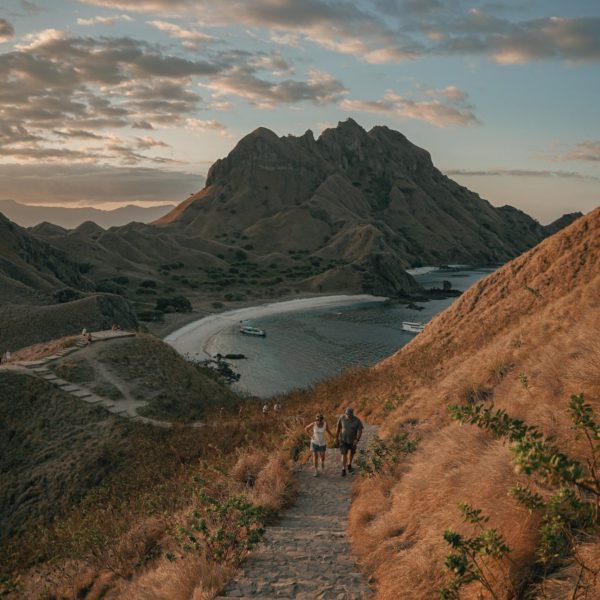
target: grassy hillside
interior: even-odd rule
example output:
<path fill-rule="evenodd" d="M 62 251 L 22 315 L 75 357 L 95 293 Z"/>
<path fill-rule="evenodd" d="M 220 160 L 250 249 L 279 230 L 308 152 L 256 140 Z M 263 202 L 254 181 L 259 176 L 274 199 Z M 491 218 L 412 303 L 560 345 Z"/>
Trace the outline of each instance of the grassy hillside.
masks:
<path fill-rule="evenodd" d="M 600 208 L 476 284 L 451 307 L 433 320 L 411 344 L 360 377 L 348 375 L 337 380 L 335 392 L 342 402 L 352 402 L 371 419 L 381 421 L 388 446 L 395 435 L 406 435 L 419 442 L 415 453 L 397 456 L 399 463 L 383 467 L 380 474 L 362 480 L 350 515 L 354 548 L 375 580 L 378 599 L 409 598 L 436 598 L 436 590 L 448 582 L 450 575 L 443 564 L 451 549 L 442 536 L 448 528 L 468 537 L 476 534 L 477 526 L 464 523 L 457 504 L 465 501 L 490 517 L 486 527 L 497 529 L 512 551 L 502 561 L 487 560 L 495 597 L 475 582 L 462 592 L 461 598 L 508 598 L 516 590 L 518 597 L 553 598 L 600 598 L 600 582 L 594 569 L 600 564 L 600 540 L 594 528 L 574 538 L 573 549 L 563 548 L 559 555 L 544 565 L 538 561 L 542 536 L 540 511 L 528 511 L 507 493 L 518 482 L 547 499 L 556 489 L 556 481 L 528 475 L 512 464 L 515 446 L 474 425 L 461 425 L 451 420 L 448 405 L 495 407 L 538 428 L 544 436 L 552 436 L 553 444 L 585 465 L 590 455 L 588 442 L 582 433 L 576 436 L 568 410 L 571 394 L 582 394 L 600 418 Z M 577 580 L 588 588 L 586 597 L 581 587 L 574 596 Z"/>
<path fill-rule="evenodd" d="M 16 303 L 16 298 L 11 302 L 0 305 L 0 340 L 4 347 L 2 351 L 8 349 L 13 351 L 24 347 L 69 335 L 78 335 L 84 327 L 89 331 L 96 331 L 110 329 L 113 323 L 117 323 L 124 329 L 135 329 L 137 321 L 129 303 L 122 297 L 112 294 L 96 294 L 72 301 L 58 304 L 42 304 Z"/>

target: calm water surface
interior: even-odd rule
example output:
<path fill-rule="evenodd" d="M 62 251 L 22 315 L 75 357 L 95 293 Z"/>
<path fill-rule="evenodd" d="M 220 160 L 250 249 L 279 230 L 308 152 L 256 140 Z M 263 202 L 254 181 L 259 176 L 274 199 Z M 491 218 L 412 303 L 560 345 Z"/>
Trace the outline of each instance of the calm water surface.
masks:
<path fill-rule="evenodd" d="M 366 302 L 324 309 L 310 309 L 255 319 L 248 323 L 267 331 L 266 339 L 241 335 L 235 323 L 211 339 L 206 349 L 211 354 L 243 353 L 248 360 L 231 361 L 233 368 L 241 374 L 241 380 L 233 387 L 239 391 L 263 397 L 305 387 L 332 376 L 351 366 L 370 366 L 395 352 L 411 340 L 415 335 L 402 330 L 401 321 L 419 321 L 425 323 L 452 303 L 456 298 L 417 303 L 425 308 L 419 312 L 400 305 L 385 305 L 381 302 Z M 449 272 L 435 271 L 414 276 L 425 287 L 442 287 L 443 280 L 450 280 L 453 288 L 463 291 L 480 279 L 492 272 L 493 267 Z"/>

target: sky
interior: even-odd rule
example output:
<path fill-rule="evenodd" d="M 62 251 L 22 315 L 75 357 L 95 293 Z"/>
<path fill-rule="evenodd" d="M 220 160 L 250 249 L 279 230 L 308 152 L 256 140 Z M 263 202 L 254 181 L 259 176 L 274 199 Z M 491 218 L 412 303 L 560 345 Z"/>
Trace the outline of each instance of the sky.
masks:
<path fill-rule="evenodd" d="M 180 201 L 201 188 L 210 164 L 229 153 L 239 139 L 257 127 L 268 127 L 280 135 L 319 132 L 351 116 L 367 130 L 378 124 L 403 132 L 413 143 L 428 150 L 440 170 L 498 206 L 510 203 L 546 224 L 566 212 L 589 211 L 600 204 L 600 3 L 595 0 L 472 0 L 152 0 L 0 0 L 0 197 L 31 204 L 110 208 L 133 202 L 142 205 Z"/>

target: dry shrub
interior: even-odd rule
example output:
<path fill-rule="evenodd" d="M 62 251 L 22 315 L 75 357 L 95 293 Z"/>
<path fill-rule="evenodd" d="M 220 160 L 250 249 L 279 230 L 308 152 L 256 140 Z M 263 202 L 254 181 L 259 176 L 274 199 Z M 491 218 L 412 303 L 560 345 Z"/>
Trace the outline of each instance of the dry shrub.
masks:
<path fill-rule="evenodd" d="M 258 475 L 267 460 L 267 451 L 259 449 L 250 449 L 240 453 L 238 458 L 231 471 L 231 478 L 246 487 L 253 487 L 256 481 Z"/>
<path fill-rule="evenodd" d="M 295 495 L 296 489 L 294 483 L 293 471 L 289 460 L 287 460 L 283 452 L 279 452 L 269 458 L 266 464 L 257 476 L 255 484 L 252 490 L 247 493 L 248 497 L 251 502 L 266 509 L 271 513 L 275 513 L 285 506 L 290 504 Z"/>
<path fill-rule="evenodd" d="M 570 560 L 558 571 L 535 587 L 531 596 L 533 600 L 594 600 L 600 597 L 600 542 L 580 543 L 575 550 L 576 557 Z"/>
<path fill-rule="evenodd" d="M 209 562 L 197 555 L 186 555 L 173 561 L 163 558 L 156 562 L 153 566 L 129 581 L 121 580 L 104 596 L 105 600 L 119 600 L 125 598 L 149 600 L 208 600 L 214 597 L 222 589 L 233 573 L 232 567 Z"/>
<path fill-rule="evenodd" d="M 121 538 L 116 546 L 114 555 L 115 569 L 121 576 L 130 576 L 136 565 L 142 564 L 156 557 L 161 551 L 161 543 L 164 537 L 167 526 L 164 518 L 154 517 L 150 517 L 138 523 L 137 523 Z"/>
<path fill-rule="evenodd" d="M 12 360 L 26 361 L 35 360 L 50 356 L 63 349 L 73 346 L 78 339 L 80 339 L 79 336 L 70 336 L 44 343 L 37 344 L 23 348 L 12 353 Z"/>

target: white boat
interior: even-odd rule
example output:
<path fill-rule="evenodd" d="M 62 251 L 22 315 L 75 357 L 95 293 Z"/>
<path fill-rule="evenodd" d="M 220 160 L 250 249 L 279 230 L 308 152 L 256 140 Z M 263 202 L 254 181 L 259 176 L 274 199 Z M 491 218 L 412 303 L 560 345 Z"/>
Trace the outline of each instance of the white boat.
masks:
<path fill-rule="evenodd" d="M 266 336 L 266 332 L 264 330 L 247 325 L 241 325 L 239 330 L 242 334 L 255 336 L 264 337 Z"/>
<path fill-rule="evenodd" d="M 405 331 L 413 333 L 418 333 L 422 332 L 425 326 L 426 325 L 420 322 L 402 322 L 402 329 Z"/>

